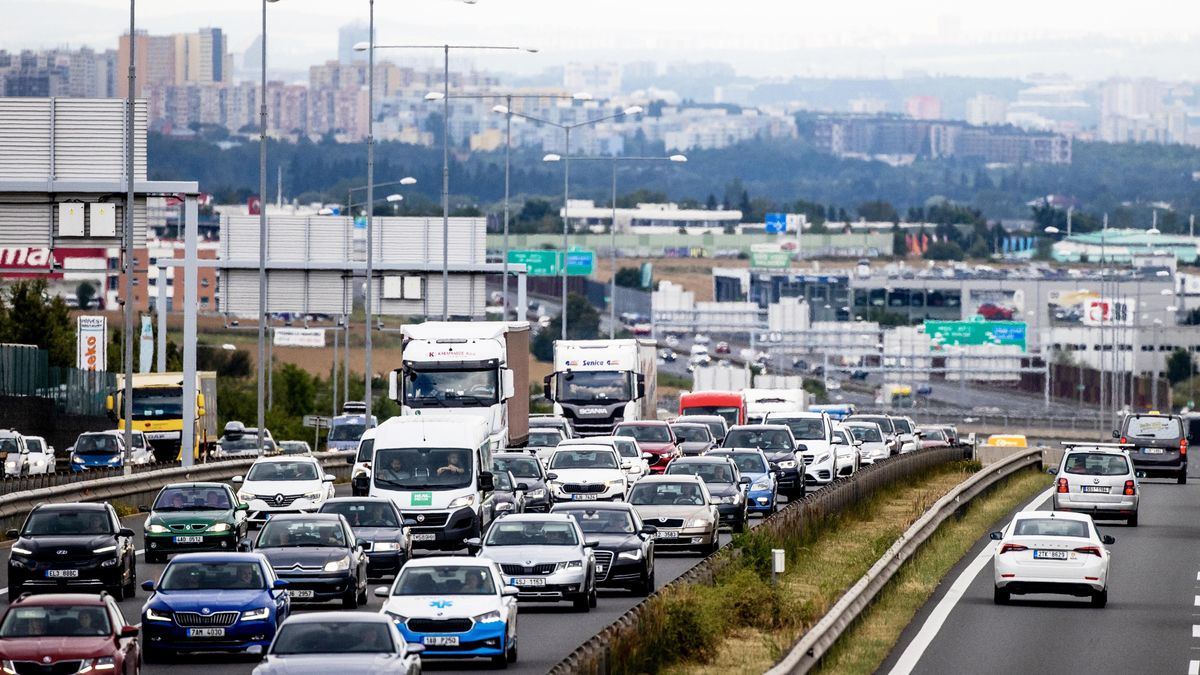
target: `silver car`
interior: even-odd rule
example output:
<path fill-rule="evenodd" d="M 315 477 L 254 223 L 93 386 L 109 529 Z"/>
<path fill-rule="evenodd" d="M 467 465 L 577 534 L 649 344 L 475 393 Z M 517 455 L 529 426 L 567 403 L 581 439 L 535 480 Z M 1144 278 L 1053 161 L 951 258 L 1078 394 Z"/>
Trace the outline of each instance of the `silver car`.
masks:
<path fill-rule="evenodd" d="M 1140 490 L 1133 464 L 1128 457 L 1128 446 L 1117 444 L 1092 444 L 1068 444 L 1059 467 L 1050 471 L 1056 475 L 1053 497 L 1053 510 L 1085 513 L 1096 519 L 1109 519 L 1126 520 L 1130 526 L 1137 526 Z"/>
<path fill-rule="evenodd" d="M 597 604 L 594 549 L 598 542 L 585 540 L 583 532 L 575 519 L 567 514 L 552 513 L 548 514 L 515 514 L 493 522 L 482 542 L 479 556 L 496 562 L 501 570 L 505 585 L 515 586 L 518 590 L 518 599 L 524 601 L 571 601 L 575 609 L 587 612 Z M 481 546 L 478 540 L 467 540 L 467 546 Z"/>
<path fill-rule="evenodd" d="M 627 501 L 635 508 L 644 523 L 656 527 L 656 547 L 663 549 L 672 548 L 690 548 L 705 554 L 715 553 L 719 548 L 719 499 L 712 496 L 701 478 L 693 475 L 656 475 L 644 478 L 632 487 Z"/>
<path fill-rule="evenodd" d="M 280 626 L 262 663 L 255 668 L 254 675 L 274 675 L 321 674 L 334 672 L 349 673 L 396 673 L 406 675 L 418 675 L 422 672 L 420 655 L 424 650 L 423 645 L 407 643 L 389 616 L 377 613 L 324 612 L 292 615 Z"/>
<path fill-rule="evenodd" d="M 861 442 L 860 448 L 861 464 L 868 465 L 883 460 L 891 455 L 891 448 L 887 442 L 886 437 L 879 425 L 873 422 L 847 421 L 840 424 L 856 439 Z"/>

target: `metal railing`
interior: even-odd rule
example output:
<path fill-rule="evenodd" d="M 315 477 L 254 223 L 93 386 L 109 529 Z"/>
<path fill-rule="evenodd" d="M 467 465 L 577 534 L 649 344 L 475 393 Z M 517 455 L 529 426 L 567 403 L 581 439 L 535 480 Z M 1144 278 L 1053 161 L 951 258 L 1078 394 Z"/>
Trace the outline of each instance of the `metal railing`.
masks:
<path fill-rule="evenodd" d="M 50 366 L 47 351 L 28 345 L 2 344 L 0 348 L 0 396 L 35 397 L 54 400 L 58 412 L 72 415 L 97 416 L 105 414 L 105 397 L 116 388 L 116 377 L 113 373 L 54 366 Z"/>

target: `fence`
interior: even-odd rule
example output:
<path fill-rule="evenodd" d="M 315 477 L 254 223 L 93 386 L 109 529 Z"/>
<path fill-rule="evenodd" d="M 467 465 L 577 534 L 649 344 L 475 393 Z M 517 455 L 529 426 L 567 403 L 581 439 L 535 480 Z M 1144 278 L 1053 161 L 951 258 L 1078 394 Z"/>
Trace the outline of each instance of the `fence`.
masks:
<path fill-rule="evenodd" d="M 38 397 L 53 400 L 58 412 L 71 415 L 96 416 L 105 414 L 105 397 L 116 388 L 116 377 L 113 373 L 83 370 L 49 365 L 48 352 L 30 345 L 2 344 L 0 348 L 0 396 Z"/>
<path fill-rule="evenodd" d="M 1099 406 L 1101 393 L 1101 370 L 1066 364 L 1051 364 L 1050 395 L 1052 399 L 1078 402 L 1084 405 Z M 1132 375 L 1126 371 L 1114 374 L 1110 371 L 1105 374 L 1104 391 L 1110 399 L 1115 378 L 1118 389 L 1126 393 L 1121 397 L 1122 402 L 1135 410 L 1147 410 L 1156 402 L 1165 409 L 1171 408 L 1171 386 L 1166 378 L 1157 378 L 1158 396 L 1154 394 L 1155 379 L 1147 375 Z M 1022 373 L 1017 389 L 1039 394 L 1044 391 L 1045 382 L 1043 373 Z"/>

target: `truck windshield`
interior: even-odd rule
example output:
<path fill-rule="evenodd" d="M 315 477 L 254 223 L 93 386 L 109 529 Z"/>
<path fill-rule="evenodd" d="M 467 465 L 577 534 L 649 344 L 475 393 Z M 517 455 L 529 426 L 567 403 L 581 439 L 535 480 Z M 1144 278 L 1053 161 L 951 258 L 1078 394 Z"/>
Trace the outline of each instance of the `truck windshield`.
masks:
<path fill-rule="evenodd" d="M 367 428 L 365 424 L 347 423 L 334 425 L 328 436 L 328 441 L 358 441 L 361 437 Z"/>
<path fill-rule="evenodd" d="M 394 490 L 444 490 L 468 487 L 473 483 L 472 455 L 468 450 L 456 448 L 377 448 L 375 459 L 374 483 L 377 487 Z"/>
<path fill-rule="evenodd" d="M 740 423 L 739 414 L 740 408 L 732 406 L 697 406 L 685 408 L 681 414 L 685 416 L 692 415 L 718 415 L 724 418 L 729 425 L 735 425 Z"/>
<path fill-rule="evenodd" d="M 561 401 L 589 402 L 594 401 L 627 401 L 631 399 L 628 374 L 620 371 L 572 371 L 559 374 L 557 399 Z"/>
<path fill-rule="evenodd" d="M 404 381 L 404 398 L 405 404 L 415 408 L 448 407 L 488 407 L 498 403 L 498 371 L 494 368 L 487 369 L 453 370 L 438 369 L 422 370 L 408 367 Z"/>
<path fill-rule="evenodd" d="M 138 420 L 155 420 L 178 419 L 182 417 L 182 389 L 178 387 L 158 387 L 150 389 L 135 389 L 133 395 L 133 419 Z"/>

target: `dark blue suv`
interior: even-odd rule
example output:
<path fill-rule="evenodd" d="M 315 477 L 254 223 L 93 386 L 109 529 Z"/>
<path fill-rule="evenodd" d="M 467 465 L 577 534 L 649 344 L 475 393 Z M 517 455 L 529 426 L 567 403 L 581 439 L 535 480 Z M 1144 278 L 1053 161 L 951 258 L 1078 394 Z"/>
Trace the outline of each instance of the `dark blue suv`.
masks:
<path fill-rule="evenodd" d="M 278 627 L 290 613 L 290 601 L 285 590 L 287 582 L 277 579 L 265 558 L 258 553 L 194 553 L 179 555 L 170 561 L 157 585 L 152 581 L 144 582 L 143 589 L 153 592 L 142 611 L 142 658 L 148 662 L 162 661 L 169 653 L 189 652 L 242 651 L 254 646 L 269 647 Z"/>

